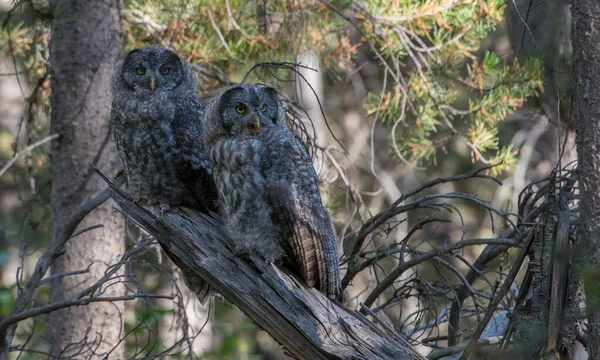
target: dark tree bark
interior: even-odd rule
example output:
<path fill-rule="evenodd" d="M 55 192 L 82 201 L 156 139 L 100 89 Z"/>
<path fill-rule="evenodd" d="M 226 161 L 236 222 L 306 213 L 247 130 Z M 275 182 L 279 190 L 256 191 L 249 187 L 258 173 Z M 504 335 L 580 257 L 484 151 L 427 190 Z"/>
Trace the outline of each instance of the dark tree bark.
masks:
<path fill-rule="evenodd" d="M 345 359 L 424 360 L 425 358 L 415 351 L 408 342 L 389 327 L 390 334 L 377 327 L 358 312 L 354 312 L 331 300 L 314 288 L 309 289 L 294 277 L 284 273 L 276 266 L 254 256 L 247 259 L 234 254 L 230 246 L 231 240 L 227 239 L 220 220 L 188 209 L 176 207 L 158 216 L 135 204 L 129 196 L 107 179 L 112 191 L 112 196 L 124 213 L 157 239 L 159 243 L 196 274 L 206 280 L 215 290 L 245 313 L 297 358 L 314 360 L 323 359 Z"/>
<path fill-rule="evenodd" d="M 66 223 L 78 210 L 86 195 L 103 189 L 105 183 L 89 169 L 91 163 L 110 173 L 115 173 L 119 165 L 109 129 L 109 118 L 111 105 L 110 84 L 112 70 L 116 59 L 123 49 L 120 19 L 120 0 L 56 0 L 54 4 L 55 14 L 50 41 L 52 132 L 61 135 L 52 145 L 52 210 L 53 242 L 59 241 Z M 124 218 L 115 212 L 113 204 L 109 201 L 94 211 L 80 222 L 79 229 L 99 224 L 104 227 L 86 232 L 68 241 L 63 255 L 58 258 L 51 269 L 53 274 L 85 269 L 91 265 L 89 274 L 62 277 L 52 282 L 51 301 L 56 302 L 82 289 L 103 275 L 107 265 L 115 262 L 124 250 Z M 123 358 L 122 346 L 118 345 L 121 337 L 123 303 L 98 303 L 51 313 L 53 356 L 87 358 L 103 357 L 110 358 Z M 121 283 L 103 289 L 105 296 L 119 296 L 125 289 Z"/>
<path fill-rule="evenodd" d="M 577 146 L 579 161 L 578 165 L 580 194 L 581 234 L 578 249 L 580 265 L 585 281 L 586 305 L 588 313 L 588 352 L 591 359 L 600 359 L 600 2 L 596 0 L 575 0 L 572 5 L 573 23 L 573 45 L 576 83 L 575 88 L 574 114 L 577 127 Z"/>

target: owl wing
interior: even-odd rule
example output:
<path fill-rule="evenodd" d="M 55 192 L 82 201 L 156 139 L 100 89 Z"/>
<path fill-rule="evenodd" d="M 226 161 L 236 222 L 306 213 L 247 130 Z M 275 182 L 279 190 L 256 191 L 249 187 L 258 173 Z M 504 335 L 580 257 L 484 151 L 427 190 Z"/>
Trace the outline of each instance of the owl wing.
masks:
<path fill-rule="evenodd" d="M 209 160 L 204 141 L 202 120 L 205 106 L 200 100 L 194 97 L 179 99 L 176 109 L 173 127 L 174 133 L 174 140 L 179 151 L 176 161 L 176 166 L 179 178 L 187 185 L 194 196 L 199 206 L 198 210 L 205 212 L 212 211 L 217 211 L 217 196 L 216 187 L 212 177 Z"/>
<path fill-rule="evenodd" d="M 174 144 L 177 151 L 173 159 L 177 174 L 183 183 L 187 185 L 196 200 L 187 202 L 199 204 L 196 210 L 206 213 L 216 210 L 216 192 L 214 183 L 210 174 L 208 159 L 206 152 L 202 130 L 202 119 L 204 108 L 204 104 L 194 96 L 182 96 L 171 99 L 176 105 L 172 127 Z M 165 247 L 161 245 L 165 253 L 181 270 L 185 284 L 198 298 L 202 304 L 206 302 L 212 292 L 211 286 L 183 263 Z"/>
<path fill-rule="evenodd" d="M 274 211 L 275 221 L 278 225 L 295 264 L 299 269 L 301 277 L 306 281 L 309 286 L 313 286 L 318 282 L 320 291 L 324 293 L 331 298 L 337 298 L 341 289 L 340 281 L 337 243 L 331 222 L 322 203 L 317 184 L 317 176 L 306 151 L 295 137 L 290 134 L 277 141 L 265 164 L 271 169 L 266 169 L 267 177 L 268 200 Z"/>
<path fill-rule="evenodd" d="M 124 147 L 123 137 L 126 136 L 123 124 L 123 120 L 121 116 L 120 112 L 117 108 L 118 104 L 113 102 L 111 110 L 110 124 L 112 133 L 120 159 L 125 171 L 125 175 L 129 174 L 128 167 L 128 152 Z"/>

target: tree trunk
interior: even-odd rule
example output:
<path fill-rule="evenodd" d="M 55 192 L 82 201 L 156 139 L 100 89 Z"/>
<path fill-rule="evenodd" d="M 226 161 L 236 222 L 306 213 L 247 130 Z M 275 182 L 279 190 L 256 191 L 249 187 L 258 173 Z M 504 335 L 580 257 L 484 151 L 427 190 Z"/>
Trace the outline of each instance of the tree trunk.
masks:
<path fill-rule="evenodd" d="M 573 17 L 573 44 L 576 82 L 575 89 L 574 113 L 577 126 L 577 146 L 579 161 L 578 165 L 580 193 L 581 234 L 579 247 L 580 263 L 585 282 L 586 304 L 588 315 L 588 352 L 591 359 L 600 359 L 600 192 L 600 47 L 600 2 L 596 0 L 575 0 L 572 5 Z"/>
<path fill-rule="evenodd" d="M 50 44 L 52 132 L 61 136 L 52 143 L 52 224 L 53 241 L 56 242 L 65 224 L 79 208 L 86 195 L 103 189 L 104 183 L 90 168 L 91 163 L 110 173 L 115 173 L 119 165 L 109 129 L 109 118 L 111 106 L 110 87 L 113 66 L 123 47 L 119 12 L 121 7 L 120 0 L 107 1 L 87 0 L 56 0 L 55 5 L 55 18 L 53 22 Z M 89 268 L 89 273 L 76 276 L 64 276 L 52 282 L 51 301 L 56 302 L 84 288 L 103 275 L 107 265 L 115 263 L 124 250 L 124 218 L 114 211 L 113 202 L 109 201 L 94 211 L 81 222 L 79 229 L 103 223 L 103 228 L 91 230 L 68 241 L 63 255 L 57 259 L 52 268 L 53 274 Z M 123 358 L 123 347 L 119 345 L 121 335 L 123 302 L 110 303 L 96 303 L 54 312 L 51 317 L 53 356 L 85 358 L 105 357 L 110 358 Z M 117 296 L 123 294 L 125 288 L 121 282 L 101 290 L 105 296 Z"/>

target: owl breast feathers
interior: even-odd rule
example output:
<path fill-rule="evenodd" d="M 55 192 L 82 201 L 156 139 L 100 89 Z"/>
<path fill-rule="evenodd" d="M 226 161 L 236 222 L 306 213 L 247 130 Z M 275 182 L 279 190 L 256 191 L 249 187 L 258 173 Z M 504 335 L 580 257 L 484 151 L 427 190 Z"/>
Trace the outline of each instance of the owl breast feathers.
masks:
<path fill-rule="evenodd" d="M 340 294 L 340 282 L 337 243 L 329 216 L 322 203 L 317 183 L 317 176 L 305 148 L 286 125 L 285 115 L 279 103 L 277 92 L 271 88 L 253 85 L 244 85 L 226 89 L 211 101 L 206 112 L 205 129 L 206 142 L 211 152 L 211 163 L 218 190 L 220 207 L 226 223 L 226 228 L 238 251 L 260 255 L 268 261 L 282 259 L 295 268 L 310 287 L 317 285 L 320 290 L 332 299 Z"/>
<path fill-rule="evenodd" d="M 203 127 L 204 103 L 198 99 L 196 92 L 196 79 L 189 64 L 175 53 L 158 46 L 147 46 L 130 51 L 116 66 L 112 85 L 113 97 L 111 117 L 111 125 L 119 154 L 124 166 L 129 192 L 138 203 L 174 206 L 185 206 L 205 212 L 216 209 L 217 201 L 216 190 L 210 172 L 208 155 L 204 144 Z M 189 269 L 182 267 L 178 260 L 164 248 L 167 254 L 182 270 L 189 287 L 202 298 L 202 291 L 208 294 L 207 284 Z"/>

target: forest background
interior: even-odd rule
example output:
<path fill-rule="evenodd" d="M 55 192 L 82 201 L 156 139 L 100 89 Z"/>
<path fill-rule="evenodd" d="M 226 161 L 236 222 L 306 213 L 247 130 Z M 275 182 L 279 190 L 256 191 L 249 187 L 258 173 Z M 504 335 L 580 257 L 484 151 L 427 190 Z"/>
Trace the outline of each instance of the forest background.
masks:
<path fill-rule="evenodd" d="M 243 81 L 271 84 L 287 96 L 286 104 L 305 125 L 325 204 L 331 213 L 340 247 L 345 306 L 371 314 L 372 320 L 395 334 L 402 334 L 417 351 L 432 358 L 460 355 L 490 308 L 496 328 L 474 340 L 496 351 L 507 346 L 524 355 L 549 351 L 573 356 L 584 347 L 600 348 L 587 340 L 580 312 L 585 308 L 581 280 L 596 273 L 591 261 L 570 258 L 539 262 L 561 252 L 551 218 L 558 224 L 561 210 L 575 220 L 566 224 L 569 246 L 579 241 L 574 105 L 576 71 L 573 65 L 571 4 L 567 1 L 499 0 L 371 0 L 357 1 L 266 0 L 38 1 L 5 2 L 0 2 L 0 266 L 0 333 L 6 337 L 4 355 L 36 360 L 41 354 L 77 358 L 183 357 L 253 359 L 286 358 L 279 345 L 227 300 L 217 299 L 203 307 L 181 282 L 178 270 L 110 200 L 83 219 L 76 233 L 74 227 L 106 185 L 88 166 L 93 164 L 114 177 L 119 169 L 107 123 L 110 110 L 109 82 L 114 61 L 128 50 L 151 43 L 170 47 L 190 61 L 197 72 L 199 94 L 207 99 L 222 87 Z M 552 298 L 551 287 L 531 290 L 531 263 L 539 265 L 545 282 L 553 282 L 551 267 L 563 264 L 565 274 L 562 312 L 573 317 L 555 320 L 550 302 L 537 314 L 535 298 Z M 541 334 L 526 351 L 518 346 L 532 342 L 507 315 L 519 312 L 542 319 Z M 513 266 L 522 269 L 506 293 L 500 290 Z M 523 246 L 535 231 L 552 245 Z M 40 264 L 51 249 L 57 250 L 48 263 Z M 550 212 L 559 196 L 560 210 Z M 524 247 L 528 259 L 519 259 Z"/>

